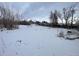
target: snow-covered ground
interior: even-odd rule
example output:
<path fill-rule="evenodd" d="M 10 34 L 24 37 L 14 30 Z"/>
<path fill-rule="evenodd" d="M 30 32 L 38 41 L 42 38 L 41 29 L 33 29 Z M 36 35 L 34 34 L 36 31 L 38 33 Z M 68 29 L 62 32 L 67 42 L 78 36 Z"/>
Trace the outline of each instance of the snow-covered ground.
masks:
<path fill-rule="evenodd" d="M 29 56 L 53 56 L 57 55 L 55 56 L 64 55 L 79 55 L 79 42 L 78 38 L 77 40 L 66 40 L 63 38 L 57 37 L 58 32 L 61 31 L 66 31 L 66 29 L 51 28 L 39 26 L 32 25 L 30 26 L 26 26 L 20 25 L 20 28 L 15 30 L 8 30 L 0 31 L 0 55 L 19 55 L 24 56 L 22 55 Z"/>

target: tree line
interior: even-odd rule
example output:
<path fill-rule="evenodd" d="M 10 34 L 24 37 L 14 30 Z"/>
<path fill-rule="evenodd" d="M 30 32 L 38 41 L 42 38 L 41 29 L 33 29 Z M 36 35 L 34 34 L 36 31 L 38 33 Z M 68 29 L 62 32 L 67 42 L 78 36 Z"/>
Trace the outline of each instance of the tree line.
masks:
<path fill-rule="evenodd" d="M 76 9 L 75 8 L 77 4 L 76 2 L 75 4 L 73 4 L 68 8 L 63 8 L 62 13 L 62 14 L 56 10 L 53 12 L 51 11 L 50 15 L 49 19 L 50 17 L 50 21 L 52 24 L 52 25 L 56 26 L 61 24 L 58 24 L 58 18 L 60 18 L 62 22 L 62 26 L 68 27 L 69 25 L 71 28 L 75 26 L 73 22 L 74 22 L 74 18 L 73 20 L 74 16 L 75 12 L 76 14 Z M 65 24 L 63 24 L 63 18 L 65 20 Z M 69 21 L 70 17 L 71 19 L 70 24 Z M 77 26 L 77 25 L 76 24 L 76 26 Z"/>
<path fill-rule="evenodd" d="M 64 8 L 63 7 L 62 12 L 61 14 L 58 10 L 52 11 L 54 12 L 51 11 L 49 16 L 50 22 L 49 24 L 47 21 L 41 21 L 43 22 L 38 21 L 34 22 L 35 21 L 29 20 L 30 21 L 24 20 L 22 21 L 20 18 L 19 13 L 14 14 L 14 11 L 13 13 L 11 9 L 10 11 L 10 9 L 6 7 L 6 9 L 4 6 L 0 6 L 0 28 L 4 27 L 8 29 L 17 28 L 18 28 L 18 25 L 29 25 L 34 24 L 43 26 L 54 27 L 62 27 L 63 29 L 63 27 L 67 28 L 71 27 L 69 28 L 78 27 L 79 24 L 77 20 L 76 26 L 73 22 L 74 22 L 74 14 L 76 14 L 76 9 L 75 8 L 78 3 L 74 3 L 76 4 L 73 4 L 69 7 L 68 8 Z M 60 18 L 62 22 L 61 26 L 58 22 L 58 18 Z M 63 18 L 65 21 L 65 25 L 63 22 Z M 70 24 L 69 21 L 70 17 L 71 19 Z"/>

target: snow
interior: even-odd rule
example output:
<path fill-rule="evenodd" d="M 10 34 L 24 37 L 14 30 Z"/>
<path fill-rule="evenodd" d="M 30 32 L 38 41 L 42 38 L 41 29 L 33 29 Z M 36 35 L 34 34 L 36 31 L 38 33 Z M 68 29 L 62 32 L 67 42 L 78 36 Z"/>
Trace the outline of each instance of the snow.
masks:
<path fill-rule="evenodd" d="M 75 56 L 79 55 L 79 41 L 78 39 L 74 40 L 66 40 L 63 38 L 57 37 L 57 35 L 60 30 L 65 32 L 66 30 L 67 29 L 55 28 L 51 28 L 39 26 L 34 25 L 28 26 L 21 25 L 20 24 L 19 29 L 13 30 L 8 30 L 0 31 L 0 55 L 6 55 L 7 57 L 7 55 L 11 56 L 9 55 L 15 56 L 15 55 L 19 56 L 17 55 L 22 56 L 56 56 L 54 55 L 58 56 L 69 55 L 67 56 L 77 55 Z"/>

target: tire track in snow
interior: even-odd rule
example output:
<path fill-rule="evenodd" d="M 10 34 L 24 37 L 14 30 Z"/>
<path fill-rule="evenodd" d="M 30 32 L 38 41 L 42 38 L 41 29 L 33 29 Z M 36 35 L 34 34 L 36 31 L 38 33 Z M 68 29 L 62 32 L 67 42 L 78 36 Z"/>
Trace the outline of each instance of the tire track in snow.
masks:
<path fill-rule="evenodd" d="M 2 36 L 0 39 L 1 47 L 0 51 L 0 55 L 4 55 L 5 53 L 6 48 L 7 48 L 4 40 Z"/>

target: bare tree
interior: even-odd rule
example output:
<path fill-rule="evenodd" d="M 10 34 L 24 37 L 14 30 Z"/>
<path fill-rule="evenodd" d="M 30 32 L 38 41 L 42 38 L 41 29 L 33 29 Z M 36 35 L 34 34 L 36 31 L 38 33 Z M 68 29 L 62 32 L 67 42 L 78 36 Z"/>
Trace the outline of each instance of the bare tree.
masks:
<path fill-rule="evenodd" d="M 71 28 L 73 25 L 73 16 L 75 13 L 75 9 L 72 9 L 71 12 L 72 19 L 71 22 Z"/>
<path fill-rule="evenodd" d="M 50 20 L 53 25 L 57 25 L 58 23 L 58 19 L 57 21 L 58 17 L 58 13 L 56 9 L 53 13 L 51 10 L 50 19 Z"/>
<path fill-rule="evenodd" d="M 50 17 L 50 22 L 53 23 L 54 22 L 53 18 L 55 17 L 53 15 L 55 14 L 51 11 L 50 15 L 49 19 Z"/>
<path fill-rule="evenodd" d="M 16 18 L 14 14 L 13 15 L 13 11 L 12 13 L 10 9 L 6 7 L 7 8 L 0 6 L 0 10 L 1 14 L 0 19 L 2 20 L 0 20 L 2 24 L 3 24 L 5 28 L 11 29 L 15 26 L 14 21 L 15 17 Z"/>
<path fill-rule="evenodd" d="M 68 20 L 71 16 L 70 10 L 68 10 L 65 8 L 63 8 L 63 12 L 65 21 L 66 21 L 66 25 L 67 27 Z"/>
<path fill-rule="evenodd" d="M 71 27 L 73 24 L 73 17 L 75 13 L 76 9 L 75 11 L 75 8 L 78 3 L 74 3 L 76 4 L 72 4 L 70 7 L 66 8 L 63 8 L 63 12 L 65 21 L 66 21 L 66 26 L 67 24 L 68 20 L 71 16 L 72 17 L 71 22 Z"/>

